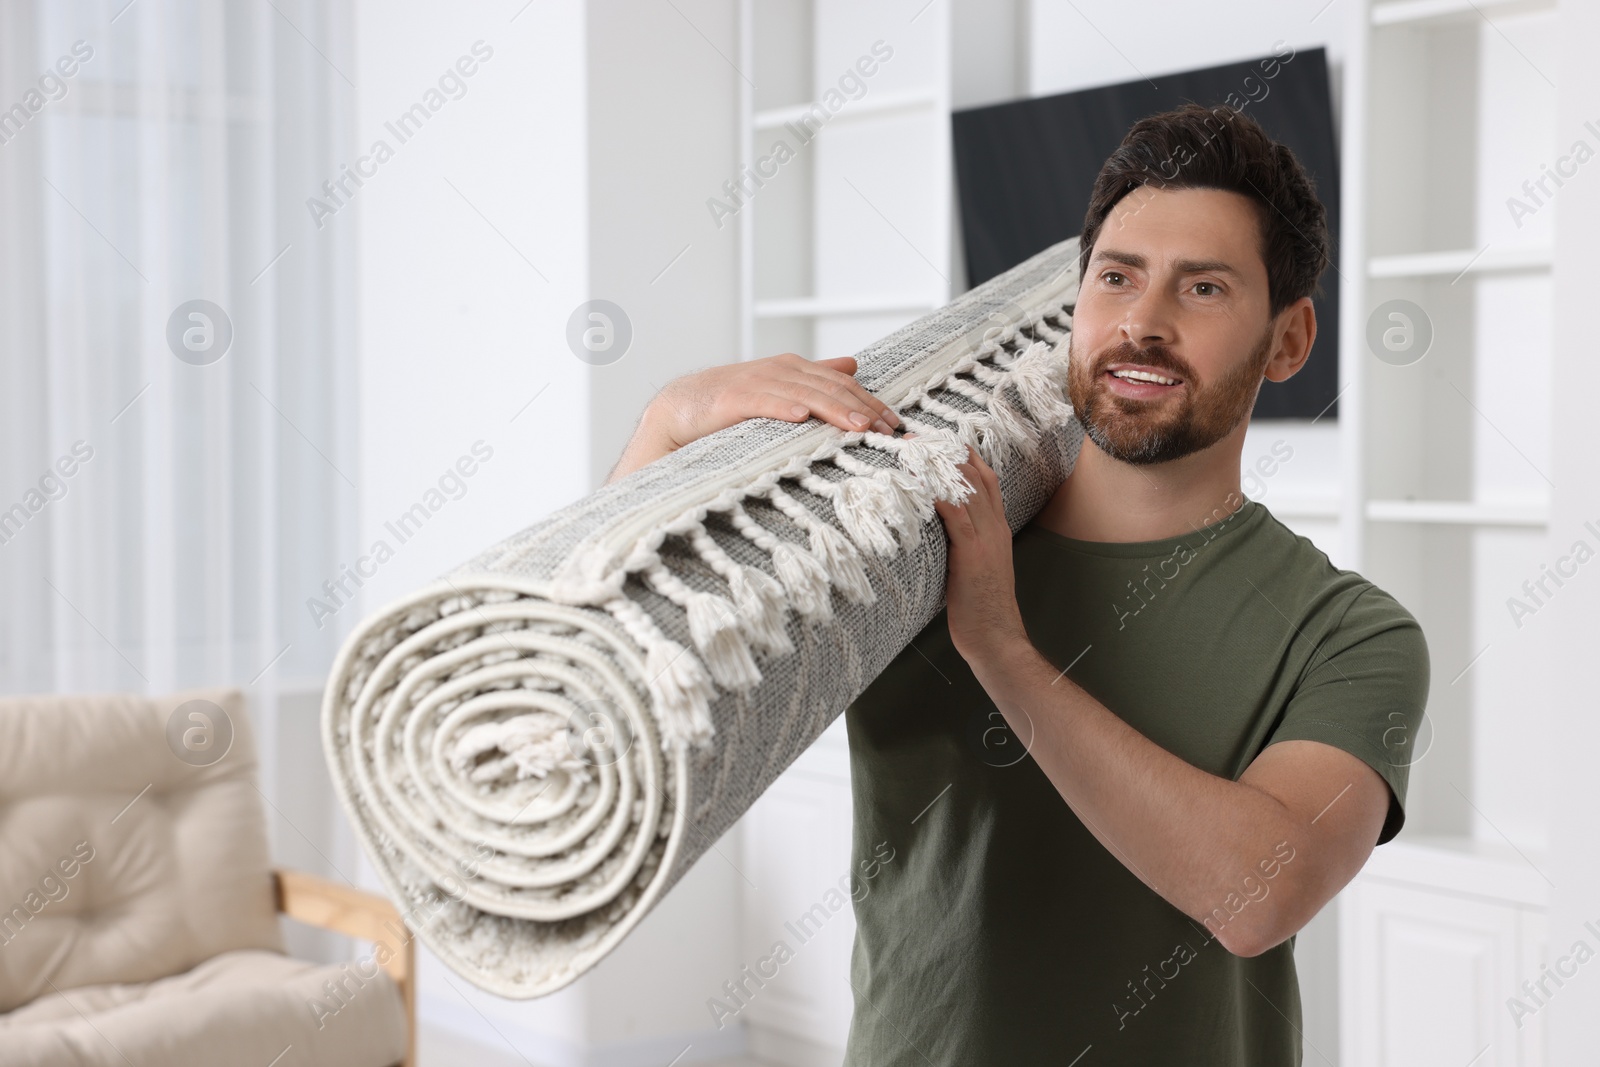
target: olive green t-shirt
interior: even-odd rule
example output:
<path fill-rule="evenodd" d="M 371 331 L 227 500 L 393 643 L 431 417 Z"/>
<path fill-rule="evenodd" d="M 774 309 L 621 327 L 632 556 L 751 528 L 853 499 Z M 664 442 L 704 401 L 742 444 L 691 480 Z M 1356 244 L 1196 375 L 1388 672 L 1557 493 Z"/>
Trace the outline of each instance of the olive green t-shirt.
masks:
<path fill-rule="evenodd" d="M 952 644 L 943 610 L 846 710 L 854 806 L 853 861 L 876 867 L 854 907 L 858 928 L 851 962 L 854 1008 L 847 1067 L 978 1065 L 1093 1067 L 1182 1063 L 1189 1067 L 1283 1067 L 1301 1064 L 1301 1007 L 1291 939 L 1253 958 L 1234 956 L 1216 939 L 1216 930 L 1273 891 L 1273 878 L 1297 856 L 1293 843 L 1277 845 L 1238 871 L 1237 886 L 1206 922 L 1194 921 L 1151 890 L 1088 831 L 1015 736 Z M 1378 771 L 1393 791 L 1380 845 L 1402 827 L 1406 783 L 1429 686 L 1429 654 L 1418 623 L 1397 601 L 1355 572 L 1335 568 L 1326 555 L 1252 499 L 1189 534 L 1141 543 L 1087 543 L 1028 524 L 1015 536 L 1013 558 L 1019 604 L 1031 641 L 1042 655 L 1149 740 L 1207 772 L 1235 781 L 1266 746 L 1292 738 L 1321 742 L 1352 753 Z"/>

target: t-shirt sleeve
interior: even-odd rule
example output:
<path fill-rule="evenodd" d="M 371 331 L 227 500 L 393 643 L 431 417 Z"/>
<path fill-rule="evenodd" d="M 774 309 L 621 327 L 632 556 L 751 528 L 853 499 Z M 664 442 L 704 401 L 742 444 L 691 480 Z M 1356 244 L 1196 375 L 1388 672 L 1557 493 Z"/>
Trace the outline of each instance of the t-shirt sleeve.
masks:
<path fill-rule="evenodd" d="M 1325 743 L 1355 755 L 1377 771 L 1391 789 L 1389 809 L 1377 845 L 1391 840 L 1403 826 L 1409 767 L 1426 753 L 1429 736 L 1423 725 L 1430 680 L 1430 662 L 1426 640 L 1416 619 L 1390 595 L 1370 584 L 1354 598 L 1338 625 L 1318 644 L 1267 744 L 1290 740 L 1310 740 Z"/>

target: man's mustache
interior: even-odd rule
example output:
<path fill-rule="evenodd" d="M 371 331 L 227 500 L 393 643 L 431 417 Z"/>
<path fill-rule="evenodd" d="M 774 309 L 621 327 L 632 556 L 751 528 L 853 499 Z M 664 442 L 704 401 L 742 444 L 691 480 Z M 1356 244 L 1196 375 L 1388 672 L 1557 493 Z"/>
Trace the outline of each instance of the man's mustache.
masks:
<path fill-rule="evenodd" d="M 1108 366 L 1114 363 L 1140 364 L 1162 372 L 1169 372 L 1169 376 L 1188 381 L 1192 376 L 1186 366 L 1165 345 L 1138 346 L 1127 340 L 1108 350 L 1096 366 L 1096 378 Z"/>

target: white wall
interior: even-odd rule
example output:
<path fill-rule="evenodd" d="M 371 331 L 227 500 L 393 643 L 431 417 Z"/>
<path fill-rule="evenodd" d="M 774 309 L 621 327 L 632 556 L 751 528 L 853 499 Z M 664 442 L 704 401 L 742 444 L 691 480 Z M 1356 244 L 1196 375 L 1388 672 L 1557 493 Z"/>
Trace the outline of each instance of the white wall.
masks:
<path fill-rule="evenodd" d="M 469 80 L 466 96 L 448 102 L 368 180 L 353 202 L 360 215 L 361 539 L 386 537 L 397 552 L 365 586 L 365 610 L 376 609 L 589 489 L 589 470 L 563 444 L 586 438 L 589 374 L 563 343 L 567 315 L 584 296 L 587 271 L 583 13 L 576 0 L 534 4 L 510 21 L 516 5 L 499 5 L 494 14 L 467 7 L 358 0 L 358 139 L 397 139 L 384 127 L 435 85 L 437 78 L 480 39 L 494 53 Z M 443 473 L 480 438 L 494 450 L 459 498 L 450 500 L 402 545 L 383 525 L 419 501 Z M 342 211 L 329 226 L 356 222 Z"/>
<path fill-rule="evenodd" d="M 729 223 L 719 227 L 706 205 L 738 171 L 737 0 L 676 0 L 671 4 L 642 4 L 634 0 L 591 0 L 588 6 L 589 297 L 612 300 L 627 312 L 634 332 L 631 348 L 620 361 L 594 369 L 590 396 L 592 484 L 598 484 L 617 460 L 646 401 L 671 377 L 738 358 L 738 227 Z"/>
<path fill-rule="evenodd" d="M 1029 3 L 1025 0 L 952 0 L 950 7 L 951 39 L 954 45 L 951 61 L 951 106 L 957 110 L 1011 101 L 1029 95 Z"/>
<path fill-rule="evenodd" d="M 1595 848 L 1595 814 L 1600 811 L 1600 777 L 1594 773 L 1594 754 L 1600 747 L 1600 662 L 1594 654 L 1595 635 L 1600 633 L 1600 579 L 1589 565 L 1550 603 L 1550 729 L 1544 744 L 1551 795 L 1551 864 L 1548 872 L 1553 883 L 1549 942 L 1554 955 L 1564 955 L 1579 936 L 1593 944 L 1584 923 L 1600 923 L 1600 857 Z M 1553 375 L 1555 381 L 1593 380 L 1597 364 L 1593 325 L 1594 294 L 1600 285 L 1594 249 L 1600 242 L 1600 174 L 1586 171 L 1560 191 L 1554 274 Z M 1569 552 L 1573 541 L 1581 536 L 1593 543 L 1584 523 L 1600 526 L 1600 475 L 1594 463 L 1594 403 L 1586 389 L 1556 389 L 1552 406 L 1552 510 L 1548 559 Z M 1561 107 L 1557 125 L 1563 135 L 1578 137 L 1586 122 L 1600 125 L 1600 71 L 1589 52 L 1600 35 L 1600 5 L 1566 0 L 1561 5 Z M 1587 972 L 1551 1002 L 1548 1036 L 1551 1067 L 1574 1067 L 1593 1062 L 1600 1033 L 1600 982 Z"/>
<path fill-rule="evenodd" d="M 734 357 L 737 293 L 732 228 L 718 233 L 703 204 L 735 170 L 737 75 L 716 53 L 734 54 L 733 0 L 681 0 L 674 6 L 557 0 L 486 8 L 357 0 L 359 154 L 381 137 L 396 151 L 326 225 L 360 225 L 361 544 L 384 539 L 396 553 L 363 588 L 364 602 L 338 616 L 343 627 L 591 490 L 605 477 L 654 389 L 677 374 Z M 737 969 L 735 874 L 712 856 L 692 871 L 614 954 L 576 984 L 548 997 L 521 1003 L 481 994 L 424 950 L 418 1003 L 423 1019 L 543 1063 L 666 1063 L 693 1039 L 686 1063 L 737 1049 L 741 1033 L 711 1034 L 703 1000 Z M 578 359 L 566 341 L 569 316 L 593 297 L 612 300 L 629 314 L 635 339 L 624 358 L 602 367 Z M 389 526 L 480 440 L 494 453 L 404 544 Z M 405 144 L 388 127 L 480 40 L 493 53 Z M 346 863 L 356 863 L 345 827 Z"/>
<path fill-rule="evenodd" d="M 565 443 L 586 439 L 589 369 L 569 354 L 563 342 L 567 314 L 583 297 L 587 272 L 583 12 L 577 0 L 534 4 L 515 17 L 518 6 L 473 7 L 357 0 L 357 136 L 363 150 L 380 138 L 396 150 L 329 225 L 359 225 L 361 544 L 384 539 L 396 553 L 364 587 L 360 615 L 375 610 L 588 490 L 590 471 Z M 582 1040 L 582 998 L 558 997 L 528 1005 L 489 1006 L 424 950 L 419 989 L 423 1013 L 451 1012 L 476 1019 L 464 996 L 492 1015 L 507 1011 L 559 1040 Z M 480 62 L 461 99 L 449 99 L 403 144 L 386 126 L 415 103 L 479 40 L 493 55 Z M 493 456 L 404 544 L 385 525 L 410 508 L 481 438 Z"/>
<path fill-rule="evenodd" d="M 589 297 L 611 300 L 628 315 L 634 338 L 621 360 L 591 369 L 588 440 L 591 484 L 598 485 L 619 456 L 645 403 L 672 377 L 738 358 L 737 226 L 717 227 L 705 204 L 738 170 L 737 6 L 735 0 L 676 0 L 670 5 L 633 0 L 592 0 L 587 6 L 587 73 Z M 705 1003 L 741 965 L 738 931 L 739 887 L 737 835 L 730 833 L 694 867 L 614 953 L 577 984 L 588 989 L 586 1039 L 594 1055 L 612 1063 L 665 1064 L 691 1044 L 680 1064 L 737 1051 L 744 1040 L 741 1029 L 715 1030 Z"/>
<path fill-rule="evenodd" d="M 1027 58 L 1031 95 L 1045 95 L 1160 76 L 1164 74 L 1256 58 L 1272 53 L 1279 39 L 1296 49 L 1324 46 L 1335 69 L 1342 63 L 1348 29 L 1342 5 L 1336 0 L 1321 11 L 1323 0 L 1284 3 L 1280 0 L 1231 0 L 1226 5 L 1171 2 L 1152 4 L 1091 5 L 1060 0 L 1033 0 L 1028 16 L 1030 53 Z"/>

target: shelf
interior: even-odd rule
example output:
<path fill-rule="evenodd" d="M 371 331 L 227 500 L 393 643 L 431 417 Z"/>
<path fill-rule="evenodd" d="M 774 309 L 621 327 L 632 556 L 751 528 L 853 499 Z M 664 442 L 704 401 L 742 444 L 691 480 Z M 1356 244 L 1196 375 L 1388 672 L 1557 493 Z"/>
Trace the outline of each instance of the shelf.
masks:
<path fill-rule="evenodd" d="M 1555 0 L 1391 0 L 1384 3 L 1373 3 L 1371 10 L 1371 22 L 1375 26 L 1412 25 L 1420 23 L 1439 23 L 1477 20 L 1492 14 L 1504 16 L 1555 10 Z"/>
<path fill-rule="evenodd" d="M 830 298 L 795 298 L 756 300 L 753 313 L 758 318 L 816 317 L 834 315 L 890 314 L 902 312 L 924 313 L 942 306 L 942 302 L 916 297 L 895 298 L 853 297 Z"/>
<path fill-rule="evenodd" d="M 1470 525 L 1544 527 L 1549 523 L 1549 508 L 1541 505 L 1481 503 L 1453 501 L 1391 500 L 1367 500 L 1366 517 L 1372 521 Z"/>
<path fill-rule="evenodd" d="M 931 92 L 917 92 L 887 93 L 847 102 L 839 111 L 830 113 L 827 121 L 876 117 L 899 111 L 934 107 L 941 102 L 939 96 Z M 789 122 L 797 122 L 818 108 L 826 111 L 819 102 L 757 111 L 754 116 L 754 125 L 757 130 L 777 127 Z"/>
<path fill-rule="evenodd" d="M 1372 257 L 1368 263 L 1368 276 L 1373 279 L 1436 276 L 1456 277 L 1466 273 L 1481 274 L 1520 271 L 1550 270 L 1553 261 L 1552 250 L 1547 246 L 1496 248 L 1492 245 L 1482 250 L 1461 250 Z"/>
<path fill-rule="evenodd" d="M 1336 497 L 1306 496 L 1289 497 L 1281 495 L 1274 499 L 1269 499 L 1270 494 L 1258 499 L 1276 518 L 1286 518 L 1320 520 L 1338 520 L 1340 516 L 1340 500 Z"/>

